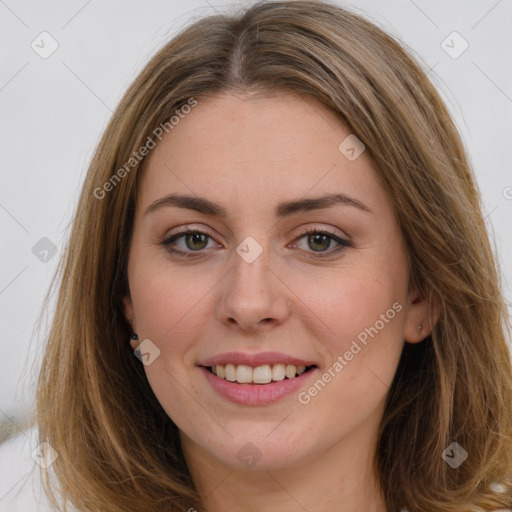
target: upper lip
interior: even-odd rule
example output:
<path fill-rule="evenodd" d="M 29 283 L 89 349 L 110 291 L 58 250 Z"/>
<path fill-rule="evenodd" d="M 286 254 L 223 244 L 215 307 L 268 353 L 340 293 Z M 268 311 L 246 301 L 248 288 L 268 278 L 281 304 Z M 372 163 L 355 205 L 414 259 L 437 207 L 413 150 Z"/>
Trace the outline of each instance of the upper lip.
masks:
<path fill-rule="evenodd" d="M 300 366 L 310 366 L 315 365 L 315 363 L 282 353 L 276 352 L 263 352 L 253 354 L 235 351 L 236 352 L 229 352 L 217 355 L 202 361 L 198 366 L 211 366 L 231 364 L 243 364 L 253 367 L 257 367 L 266 364 L 280 364 L 278 363 Z"/>

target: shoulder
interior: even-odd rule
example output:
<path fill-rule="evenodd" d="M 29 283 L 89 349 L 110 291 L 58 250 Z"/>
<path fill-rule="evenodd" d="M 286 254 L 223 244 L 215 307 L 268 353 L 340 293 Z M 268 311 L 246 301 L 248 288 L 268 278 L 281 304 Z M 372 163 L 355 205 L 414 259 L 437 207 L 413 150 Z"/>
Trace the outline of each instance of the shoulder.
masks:
<path fill-rule="evenodd" d="M 0 512 L 51 512 L 55 510 L 44 491 L 41 478 L 39 460 L 42 452 L 37 439 L 37 427 L 33 429 L 20 433 L 0 445 Z"/>

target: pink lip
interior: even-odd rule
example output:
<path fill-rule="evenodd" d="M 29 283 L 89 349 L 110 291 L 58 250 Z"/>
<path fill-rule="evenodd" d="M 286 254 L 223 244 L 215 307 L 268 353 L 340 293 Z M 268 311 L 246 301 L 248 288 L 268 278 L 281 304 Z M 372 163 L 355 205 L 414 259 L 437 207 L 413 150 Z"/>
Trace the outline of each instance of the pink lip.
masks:
<path fill-rule="evenodd" d="M 204 367 L 199 368 L 212 387 L 218 394 L 234 403 L 248 405 L 263 405 L 275 402 L 284 397 L 298 390 L 311 375 L 317 372 L 318 367 L 304 373 L 297 377 L 267 384 L 241 384 L 225 380 L 214 375 Z"/>
<path fill-rule="evenodd" d="M 210 358 L 200 363 L 200 366 L 210 366 L 232 364 L 244 364 L 253 367 L 260 366 L 266 364 L 288 364 L 298 366 L 311 366 L 317 364 L 310 361 L 302 360 L 286 354 L 277 352 L 264 352 L 253 354 L 234 351 L 218 355 Z"/>

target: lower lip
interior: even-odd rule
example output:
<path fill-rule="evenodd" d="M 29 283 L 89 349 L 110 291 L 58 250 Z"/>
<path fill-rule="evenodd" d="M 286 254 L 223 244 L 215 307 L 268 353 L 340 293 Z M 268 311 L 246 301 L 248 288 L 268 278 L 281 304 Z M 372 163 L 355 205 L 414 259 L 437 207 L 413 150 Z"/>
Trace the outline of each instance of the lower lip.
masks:
<path fill-rule="evenodd" d="M 263 405 L 275 402 L 285 397 L 298 390 L 311 375 L 315 373 L 318 368 L 314 368 L 293 379 L 287 379 L 267 384 L 241 384 L 217 377 L 204 367 L 199 367 L 212 387 L 218 394 L 234 403 L 248 405 Z"/>

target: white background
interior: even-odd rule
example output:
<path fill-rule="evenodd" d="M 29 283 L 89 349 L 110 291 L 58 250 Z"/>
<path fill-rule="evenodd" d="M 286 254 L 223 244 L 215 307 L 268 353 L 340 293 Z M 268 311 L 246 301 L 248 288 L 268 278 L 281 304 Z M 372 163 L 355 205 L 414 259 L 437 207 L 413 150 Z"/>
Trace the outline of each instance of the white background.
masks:
<path fill-rule="evenodd" d="M 30 380 L 36 373 L 28 364 L 38 352 L 33 330 L 63 246 L 67 227 L 92 153 L 112 112 L 126 89 L 154 52 L 190 19 L 223 10 L 230 4 L 247 4 L 251 2 L 221 2 L 214 0 L 155 0 L 151 2 L 110 0 L 44 1 L 0 0 L 0 180 L 1 263 L 0 268 L 0 421 L 23 417 L 32 400 Z M 512 274 L 512 238 L 511 225 L 512 197 L 511 147 L 512 95 L 512 2 L 505 0 L 482 0 L 470 2 L 459 0 L 363 0 L 356 2 L 337 2 L 359 11 L 410 47 L 422 62 L 447 104 L 465 141 L 483 196 L 488 224 L 492 231 L 503 270 L 506 294 L 510 303 Z M 455 30 L 469 43 L 469 47 L 458 59 L 452 59 L 443 49 L 440 43 Z M 48 59 L 42 59 L 30 46 L 44 30 L 58 42 L 58 48 Z M 58 248 L 57 254 L 44 264 L 33 254 L 32 247 L 43 237 L 48 237 Z"/>

